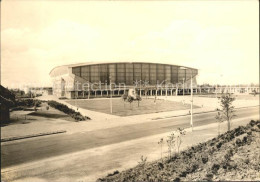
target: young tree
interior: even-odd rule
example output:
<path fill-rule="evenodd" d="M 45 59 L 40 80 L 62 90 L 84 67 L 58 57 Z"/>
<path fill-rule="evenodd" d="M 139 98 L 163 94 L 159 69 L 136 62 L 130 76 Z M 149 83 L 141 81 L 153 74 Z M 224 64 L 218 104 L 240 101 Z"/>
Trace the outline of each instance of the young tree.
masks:
<path fill-rule="evenodd" d="M 127 98 L 127 100 L 130 104 L 131 109 L 132 109 L 132 105 L 131 104 L 134 100 L 134 98 L 132 96 L 128 95 Z"/>
<path fill-rule="evenodd" d="M 186 131 L 182 128 L 178 128 L 177 132 L 176 143 L 177 147 L 177 151 L 179 154 L 179 150 L 182 143 L 182 135 L 183 137 L 186 133 Z"/>
<path fill-rule="evenodd" d="M 143 171 L 147 162 L 147 157 L 145 157 L 142 155 L 140 159 L 140 162 L 138 162 L 138 165 L 143 168 Z"/>
<path fill-rule="evenodd" d="M 138 102 L 138 106 L 139 108 L 139 103 L 142 99 L 141 96 L 137 95 L 136 98 L 136 99 Z"/>
<path fill-rule="evenodd" d="M 161 138 L 158 143 L 161 147 L 161 160 L 163 160 L 162 157 L 162 147 L 164 142 L 163 138 Z"/>
<path fill-rule="evenodd" d="M 170 160 L 172 155 L 171 156 L 172 152 L 172 151 L 175 145 L 175 136 L 173 131 L 168 137 L 167 135 L 167 142 L 166 140 L 168 147 L 168 156 Z"/>
<path fill-rule="evenodd" d="M 123 96 L 121 97 L 124 102 L 124 109 L 125 107 L 125 103 L 127 100 L 128 95 L 127 94 L 123 94 L 125 95 L 121 95 Z"/>
<path fill-rule="evenodd" d="M 222 96 L 220 98 L 220 104 L 221 108 L 220 113 L 222 118 L 227 121 L 228 132 L 229 130 L 230 132 L 231 125 L 231 121 L 234 116 L 236 116 L 235 113 L 234 106 L 232 104 L 235 99 L 230 93 L 226 93 L 228 94 L 222 94 Z"/>

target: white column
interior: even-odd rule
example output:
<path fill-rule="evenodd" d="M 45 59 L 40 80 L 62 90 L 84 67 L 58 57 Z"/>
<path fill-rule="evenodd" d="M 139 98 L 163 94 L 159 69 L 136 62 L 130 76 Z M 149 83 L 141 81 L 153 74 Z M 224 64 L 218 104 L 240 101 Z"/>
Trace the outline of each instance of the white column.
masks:
<path fill-rule="evenodd" d="M 184 89 L 185 91 L 184 84 L 184 77 L 183 80 L 183 97 L 184 95 Z"/>
<path fill-rule="evenodd" d="M 192 129 L 193 132 L 193 87 L 192 83 L 193 85 L 192 80 L 192 74 L 191 77 L 191 124 L 190 122 Z"/>

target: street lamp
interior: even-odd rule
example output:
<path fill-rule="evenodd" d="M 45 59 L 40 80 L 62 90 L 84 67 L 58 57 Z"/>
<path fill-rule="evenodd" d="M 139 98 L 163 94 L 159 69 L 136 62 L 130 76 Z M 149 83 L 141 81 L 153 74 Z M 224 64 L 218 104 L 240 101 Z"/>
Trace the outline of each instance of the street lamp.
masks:
<path fill-rule="evenodd" d="M 191 75 L 191 124 L 190 122 L 192 129 L 193 132 L 193 81 L 192 83 L 193 79 L 193 72 Z M 191 71 L 192 73 L 192 70 Z"/>
<path fill-rule="evenodd" d="M 184 95 L 184 77 L 183 79 L 183 97 Z"/>
<path fill-rule="evenodd" d="M 112 114 L 113 111 L 112 106 L 112 92 L 111 79 L 111 75 L 109 75 L 110 83 L 110 113 Z"/>
<path fill-rule="evenodd" d="M 191 127 L 193 132 L 193 73 L 191 68 L 191 107 L 190 105 L 191 109 L 190 113 L 191 115 L 190 121 L 190 125 Z M 182 69 L 186 70 L 188 68 L 182 67 L 179 68 Z"/>
<path fill-rule="evenodd" d="M 140 98 L 141 96 L 141 88 L 142 80 L 140 80 Z"/>

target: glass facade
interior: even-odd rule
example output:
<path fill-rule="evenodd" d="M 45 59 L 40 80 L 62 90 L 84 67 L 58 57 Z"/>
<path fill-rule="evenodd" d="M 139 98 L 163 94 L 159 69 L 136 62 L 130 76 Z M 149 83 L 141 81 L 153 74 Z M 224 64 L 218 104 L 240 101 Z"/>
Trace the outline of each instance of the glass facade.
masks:
<path fill-rule="evenodd" d="M 149 85 L 154 85 L 157 83 L 182 83 L 183 81 L 190 80 L 192 74 L 194 76 L 198 74 L 198 70 L 190 68 L 182 68 L 179 66 L 163 64 L 145 63 L 112 63 L 110 64 L 102 64 L 81 66 L 72 68 L 72 73 L 78 76 L 83 78 L 84 80 L 89 81 L 93 83 L 99 83 L 97 82 L 106 83 L 110 84 L 110 78 L 113 83 L 117 84 L 121 83 L 125 83 L 127 85 L 133 85 L 134 81 L 149 81 Z"/>
<path fill-rule="evenodd" d="M 89 81 L 90 79 L 90 66 L 84 66 L 82 67 L 81 68 L 81 77 L 86 80 Z"/>
<path fill-rule="evenodd" d="M 144 81 L 149 81 L 149 64 L 142 64 L 142 68 L 141 73 L 142 73 L 141 76 L 141 80 Z"/>
<path fill-rule="evenodd" d="M 127 63 L 125 64 L 126 76 L 126 82 L 125 80 L 126 85 L 132 85 L 133 83 L 134 78 L 133 75 L 134 71 L 133 73 L 133 64 L 129 63 Z"/>
<path fill-rule="evenodd" d="M 100 81 L 100 76 L 99 65 L 91 65 L 90 68 L 90 82 L 94 83 L 95 81 L 96 83 Z"/>
<path fill-rule="evenodd" d="M 157 82 L 156 81 L 157 77 L 157 73 L 156 64 L 150 64 L 150 79 L 149 83 L 152 84 L 156 84 Z"/>
<path fill-rule="evenodd" d="M 138 81 L 142 80 L 141 75 L 141 66 L 143 66 L 139 63 L 135 63 L 133 64 L 134 68 L 133 66 L 134 77 L 134 81 Z"/>

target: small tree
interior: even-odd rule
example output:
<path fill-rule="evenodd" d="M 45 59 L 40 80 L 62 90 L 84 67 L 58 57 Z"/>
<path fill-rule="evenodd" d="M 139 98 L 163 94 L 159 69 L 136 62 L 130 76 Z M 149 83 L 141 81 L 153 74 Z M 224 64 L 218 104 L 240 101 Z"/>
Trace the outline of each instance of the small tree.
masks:
<path fill-rule="evenodd" d="M 131 103 L 135 100 L 134 99 L 132 96 L 128 95 L 127 98 L 127 100 L 130 104 L 131 109 L 132 107 Z"/>
<path fill-rule="evenodd" d="M 176 140 L 177 150 L 179 154 L 179 150 L 182 143 L 182 135 L 183 137 L 186 133 L 186 132 L 183 128 L 179 128 L 178 127 Z"/>
<path fill-rule="evenodd" d="M 141 96 L 137 95 L 136 98 L 136 99 L 138 102 L 138 106 L 139 108 L 139 103 L 142 99 Z"/>
<path fill-rule="evenodd" d="M 140 158 L 140 162 L 138 162 L 138 165 L 143 168 L 144 171 L 144 169 L 147 161 L 147 157 L 144 157 L 143 154 Z"/>
<path fill-rule="evenodd" d="M 226 93 L 228 94 L 222 94 L 222 96 L 220 98 L 220 105 L 222 109 L 219 111 L 222 113 L 220 113 L 223 119 L 227 121 L 228 132 L 229 130 L 230 132 L 231 125 L 231 121 L 234 116 L 236 116 L 235 113 L 234 106 L 232 104 L 235 99 L 230 93 Z"/>
<path fill-rule="evenodd" d="M 123 94 L 122 97 L 121 97 L 124 102 L 124 109 L 125 107 L 125 102 L 127 101 L 128 95 L 127 94 Z"/>
<path fill-rule="evenodd" d="M 164 142 L 163 138 L 161 138 L 158 143 L 160 145 L 161 149 L 161 161 L 162 159 L 162 147 Z"/>
<path fill-rule="evenodd" d="M 170 159 L 172 155 L 171 156 L 172 152 L 172 151 L 175 145 L 175 139 L 174 132 L 172 132 L 167 138 L 168 151 L 168 155 L 169 159 Z"/>

